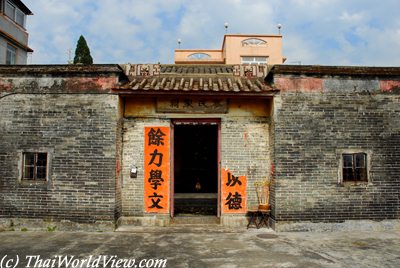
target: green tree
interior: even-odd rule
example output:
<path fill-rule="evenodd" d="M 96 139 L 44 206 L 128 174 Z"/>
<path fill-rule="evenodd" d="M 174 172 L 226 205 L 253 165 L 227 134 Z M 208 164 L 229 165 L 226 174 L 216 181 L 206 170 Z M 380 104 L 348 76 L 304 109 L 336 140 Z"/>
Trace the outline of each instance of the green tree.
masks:
<path fill-rule="evenodd" d="M 90 54 L 90 50 L 84 37 L 81 35 L 77 43 L 76 49 L 75 51 L 75 55 L 73 63 L 76 64 L 84 64 L 86 65 L 93 64 L 93 59 Z"/>

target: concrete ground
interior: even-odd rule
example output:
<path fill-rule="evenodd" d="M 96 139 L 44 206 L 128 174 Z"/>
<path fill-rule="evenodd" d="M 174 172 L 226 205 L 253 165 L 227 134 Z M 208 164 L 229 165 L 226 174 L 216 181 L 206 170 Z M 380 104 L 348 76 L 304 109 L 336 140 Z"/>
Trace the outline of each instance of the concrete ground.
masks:
<path fill-rule="evenodd" d="M 267 229 L 244 229 L 236 230 L 217 227 L 157 227 L 151 228 L 135 227 L 133 228 L 123 228 L 116 232 L 24 232 L 20 231 L 8 232 L 0 232 L 0 266 L 4 268 L 7 260 L 18 257 L 19 261 L 17 267 L 25 267 L 30 256 L 39 254 L 43 265 L 46 258 L 54 259 L 56 255 L 71 256 L 81 259 L 88 259 L 92 254 L 92 261 L 99 256 L 116 255 L 120 258 L 136 258 L 136 267 L 140 267 L 139 261 L 145 259 L 167 259 L 166 267 L 314 267 L 400 267 L 400 231 L 360 232 L 336 232 L 316 233 L 308 232 L 276 233 Z M 96 267 L 91 263 L 83 267 Z M 30 268 L 36 259 L 32 258 Z"/>

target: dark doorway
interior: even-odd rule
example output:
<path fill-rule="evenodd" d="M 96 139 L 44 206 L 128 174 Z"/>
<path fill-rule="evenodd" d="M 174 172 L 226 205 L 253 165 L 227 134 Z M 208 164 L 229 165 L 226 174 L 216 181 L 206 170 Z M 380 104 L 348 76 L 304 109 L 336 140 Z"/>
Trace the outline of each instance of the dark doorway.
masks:
<path fill-rule="evenodd" d="M 178 125 L 174 126 L 174 215 L 181 214 L 208 215 L 217 215 L 218 183 L 218 125 L 201 125 L 197 124 L 187 125 Z"/>

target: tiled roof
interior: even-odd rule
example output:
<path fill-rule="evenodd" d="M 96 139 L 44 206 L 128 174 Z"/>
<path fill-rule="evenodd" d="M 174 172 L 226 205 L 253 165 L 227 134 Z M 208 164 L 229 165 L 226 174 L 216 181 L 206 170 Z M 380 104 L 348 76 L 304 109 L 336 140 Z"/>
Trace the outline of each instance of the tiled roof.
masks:
<path fill-rule="evenodd" d="M 268 67 L 264 65 L 199 65 L 175 65 L 151 65 L 127 65 L 122 67 L 129 78 L 129 82 L 122 84 L 117 90 L 127 93 L 176 93 L 180 92 L 184 93 L 213 94 L 251 94 L 270 93 L 274 90 L 264 82 L 264 77 L 266 76 Z"/>
<path fill-rule="evenodd" d="M 144 91 L 152 90 L 157 91 L 162 90 L 167 91 L 171 90 L 192 91 L 211 91 L 252 92 L 270 91 L 271 90 L 263 81 L 263 79 L 256 78 L 256 79 L 239 78 L 231 77 L 218 77 L 214 78 L 208 77 L 178 77 L 170 76 L 172 77 L 165 76 L 167 77 L 150 77 L 134 78 L 129 82 L 119 88 L 120 89 L 129 89 L 134 91 L 141 90 L 146 90 Z"/>

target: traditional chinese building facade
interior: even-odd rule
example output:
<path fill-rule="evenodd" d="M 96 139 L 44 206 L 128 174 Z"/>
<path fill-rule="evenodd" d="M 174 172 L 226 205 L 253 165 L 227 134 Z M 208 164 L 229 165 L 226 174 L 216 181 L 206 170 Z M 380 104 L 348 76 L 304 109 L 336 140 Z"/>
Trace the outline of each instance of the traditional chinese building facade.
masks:
<path fill-rule="evenodd" d="M 368 222 L 369 226 L 398 226 L 400 183 L 400 133 L 399 108 L 400 68 L 243 65 L 139 65 L 48 66 L 0 67 L 0 74 L 0 162 L 0 214 L 2 226 L 31 224 L 38 226 L 56 225 L 61 228 L 96 223 L 99 229 L 113 228 L 114 224 L 157 225 L 174 225 L 183 217 L 211 218 L 221 225 L 242 226 L 247 223 L 246 212 L 259 204 L 255 184 L 271 179 L 271 226 L 277 230 L 291 230 L 328 229 Z"/>
<path fill-rule="evenodd" d="M 123 223 L 139 222 L 143 224 L 165 224 L 174 223 L 171 219 L 184 215 L 198 215 L 218 217 L 223 224 L 246 224 L 246 206 L 257 205 L 257 199 L 254 189 L 254 182 L 265 178 L 271 165 L 269 131 L 269 117 L 271 112 L 274 90 L 264 82 L 268 66 L 213 65 L 125 65 L 124 70 L 130 80 L 112 91 L 118 93 L 124 105 L 122 159 L 122 187 L 121 192 Z M 131 178 L 130 169 L 138 170 L 137 178 Z"/>

